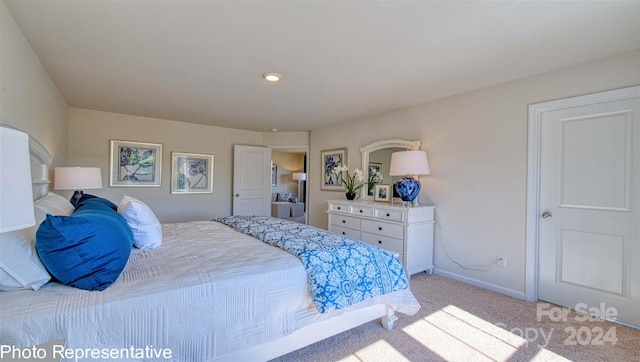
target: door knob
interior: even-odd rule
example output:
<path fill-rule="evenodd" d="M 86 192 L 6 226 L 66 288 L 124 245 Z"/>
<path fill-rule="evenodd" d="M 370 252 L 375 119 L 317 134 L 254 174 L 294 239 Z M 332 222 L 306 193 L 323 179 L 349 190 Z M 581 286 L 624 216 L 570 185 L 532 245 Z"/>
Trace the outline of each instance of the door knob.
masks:
<path fill-rule="evenodd" d="M 542 213 L 541 217 L 544 219 L 549 219 L 553 216 L 552 215 L 550 212 L 546 211 Z"/>
<path fill-rule="evenodd" d="M 237 193 L 233 196 L 237 197 L 241 196 Z"/>

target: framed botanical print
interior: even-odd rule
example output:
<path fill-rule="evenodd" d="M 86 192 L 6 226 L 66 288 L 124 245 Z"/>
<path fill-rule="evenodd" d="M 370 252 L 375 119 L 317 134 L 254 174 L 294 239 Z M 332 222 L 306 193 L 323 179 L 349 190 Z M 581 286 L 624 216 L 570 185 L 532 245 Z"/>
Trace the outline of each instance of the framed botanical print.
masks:
<path fill-rule="evenodd" d="M 385 185 L 377 184 L 375 185 L 374 194 L 374 201 L 378 201 L 389 202 L 391 198 L 391 192 L 390 185 Z"/>
<path fill-rule="evenodd" d="M 162 144 L 122 141 L 110 140 L 110 179 L 109 186 L 114 187 L 161 187 Z"/>
<path fill-rule="evenodd" d="M 277 164 L 272 164 L 271 167 L 271 185 L 272 187 L 276 187 L 277 185 Z"/>
<path fill-rule="evenodd" d="M 171 194 L 213 193 L 213 181 L 214 159 L 214 155 L 185 153 L 172 152 L 172 169 Z"/>
<path fill-rule="evenodd" d="M 341 149 L 325 150 L 321 152 L 322 177 L 321 184 L 321 189 L 328 191 L 343 191 L 344 189 L 339 176 L 331 171 L 336 167 L 346 164 L 347 151 L 346 147 Z"/>
<path fill-rule="evenodd" d="M 367 193 L 368 196 L 373 196 L 374 192 L 375 184 L 383 181 L 374 176 L 378 173 L 382 174 L 382 163 L 376 162 L 369 162 L 368 168 Z"/>

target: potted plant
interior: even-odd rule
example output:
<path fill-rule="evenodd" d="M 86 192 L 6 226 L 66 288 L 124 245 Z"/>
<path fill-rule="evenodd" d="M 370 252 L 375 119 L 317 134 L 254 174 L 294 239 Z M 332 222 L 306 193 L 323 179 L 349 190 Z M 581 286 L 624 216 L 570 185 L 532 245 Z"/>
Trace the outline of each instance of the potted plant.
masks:
<path fill-rule="evenodd" d="M 346 165 L 336 166 L 332 171 L 332 173 L 336 174 L 341 181 L 345 188 L 346 192 L 346 197 L 349 201 L 355 199 L 356 192 L 366 184 L 367 184 L 364 179 L 363 172 L 357 168 L 351 173 Z"/>

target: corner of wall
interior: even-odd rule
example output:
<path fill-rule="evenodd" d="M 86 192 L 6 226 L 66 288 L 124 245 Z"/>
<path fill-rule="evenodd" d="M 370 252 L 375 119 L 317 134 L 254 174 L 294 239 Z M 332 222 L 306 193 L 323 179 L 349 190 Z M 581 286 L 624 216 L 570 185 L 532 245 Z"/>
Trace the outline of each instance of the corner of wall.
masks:
<path fill-rule="evenodd" d="M 0 47 L 0 67 L 2 95 L 0 99 L 0 121 L 9 124 L 26 132 L 39 141 L 53 157 L 53 165 L 66 165 L 67 161 L 68 129 L 68 104 L 52 80 L 34 51 L 13 18 L 4 1 L 0 1 L 0 32 L 1 36 Z"/>

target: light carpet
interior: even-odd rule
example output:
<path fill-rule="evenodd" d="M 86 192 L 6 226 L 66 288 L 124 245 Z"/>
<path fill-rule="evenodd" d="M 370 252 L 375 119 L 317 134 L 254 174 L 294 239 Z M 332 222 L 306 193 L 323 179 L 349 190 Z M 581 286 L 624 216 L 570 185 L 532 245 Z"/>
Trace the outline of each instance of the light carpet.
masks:
<path fill-rule="evenodd" d="M 478 361 L 640 361 L 640 330 L 601 320 L 583 321 L 584 317 L 572 311 L 564 318 L 558 306 L 523 301 L 497 293 L 439 276 L 420 273 L 411 277 L 411 288 L 422 307 L 415 316 L 400 315 L 392 331 L 383 330 L 378 321 L 370 322 L 273 360 L 278 362 L 303 361 Z"/>

